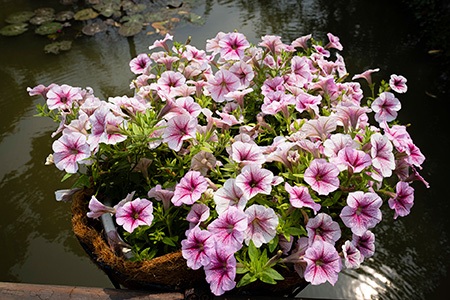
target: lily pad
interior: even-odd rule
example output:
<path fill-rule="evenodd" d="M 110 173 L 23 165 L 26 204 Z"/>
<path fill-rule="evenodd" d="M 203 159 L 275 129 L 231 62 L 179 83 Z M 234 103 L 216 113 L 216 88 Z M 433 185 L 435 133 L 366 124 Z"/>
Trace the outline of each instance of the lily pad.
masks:
<path fill-rule="evenodd" d="M 121 14 L 121 5 L 120 0 L 105 0 L 96 5 L 93 6 L 95 10 L 99 12 L 102 15 L 108 18 L 112 16 L 120 16 Z"/>
<path fill-rule="evenodd" d="M 59 41 L 61 42 L 56 42 L 49 44 L 44 47 L 44 50 L 46 53 L 50 53 L 57 54 L 61 51 L 67 51 L 71 49 L 72 43 L 71 41 Z"/>
<path fill-rule="evenodd" d="M 7 36 L 15 36 L 19 35 L 23 33 L 28 30 L 27 26 L 29 26 L 25 23 L 22 23 L 18 24 L 12 24 L 5 26 L 4 27 L 0 29 L 0 35 Z"/>
<path fill-rule="evenodd" d="M 50 22 L 43 24 L 36 28 L 35 33 L 41 35 L 48 35 L 53 34 L 61 30 L 62 30 L 63 26 L 61 23 L 55 22 Z"/>
<path fill-rule="evenodd" d="M 143 27 L 143 23 L 132 22 L 128 22 L 124 24 L 119 28 L 118 32 L 121 36 L 130 37 L 128 36 L 133 36 L 141 32 Z"/>
<path fill-rule="evenodd" d="M 130 15 L 136 14 L 144 11 L 147 9 L 147 5 L 143 4 L 137 4 L 132 1 L 123 1 L 122 4 L 122 8 Z"/>
<path fill-rule="evenodd" d="M 94 22 L 83 27 L 82 30 L 83 34 L 90 36 L 92 36 L 96 34 L 96 33 L 103 32 L 107 30 L 107 25 L 102 21 L 96 21 L 98 22 Z"/>
<path fill-rule="evenodd" d="M 53 16 L 55 13 L 55 9 L 53 8 L 47 7 L 43 7 L 45 8 L 39 8 L 34 11 L 35 15 L 38 16 Z"/>
<path fill-rule="evenodd" d="M 204 25 L 205 23 L 205 21 L 201 16 L 194 13 L 189 13 L 188 17 L 188 21 L 196 25 Z"/>
<path fill-rule="evenodd" d="M 24 23 L 30 20 L 35 14 L 34 12 L 30 11 L 20 11 L 22 12 L 17 12 L 10 15 L 4 21 L 10 24 L 15 24 Z"/>
<path fill-rule="evenodd" d="M 54 20 L 54 15 L 36 15 L 28 21 L 34 25 L 39 25 L 50 22 Z"/>
<path fill-rule="evenodd" d="M 76 20 L 83 21 L 92 19 L 96 18 L 99 14 L 91 8 L 87 8 L 79 11 L 76 13 L 75 12 L 74 19 Z"/>
<path fill-rule="evenodd" d="M 59 11 L 55 16 L 55 20 L 62 22 L 70 20 L 74 18 L 75 13 L 72 11 Z"/>

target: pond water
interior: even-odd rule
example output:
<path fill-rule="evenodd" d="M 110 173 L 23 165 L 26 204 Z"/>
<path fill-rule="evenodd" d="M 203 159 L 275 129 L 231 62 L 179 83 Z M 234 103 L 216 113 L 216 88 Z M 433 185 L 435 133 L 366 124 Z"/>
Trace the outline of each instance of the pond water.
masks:
<path fill-rule="evenodd" d="M 342 52 L 351 75 L 373 68 L 381 68 L 380 72 L 375 75 L 376 79 L 387 78 L 394 73 L 404 75 L 408 80 L 408 93 L 401 97 L 403 106 L 398 117 L 402 123 L 411 123 L 410 132 L 416 143 L 427 157 L 422 173 L 431 184 L 430 190 L 416 183 L 416 200 L 410 216 L 394 223 L 390 214 L 377 229 L 377 252 L 360 270 L 342 273 L 336 285 L 309 286 L 298 296 L 315 298 L 392 299 L 444 299 L 450 270 L 450 225 L 448 196 L 444 192 L 444 167 L 449 165 L 444 159 L 449 139 L 445 114 L 447 87 L 438 84 L 441 74 L 439 57 L 432 57 L 418 40 L 419 27 L 413 13 L 404 6 L 393 1 L 332 1 L 310 0 L 252 1 L 213 0 L 194 2 L 193 11 L 204 19 L 204 26 L 180 22 L 172 32 L 176 40 L 183 41 L 192 35 L 192 44 L 203 48 L 207 38 L 213 38 L 218 31 L 230 32 L 236 29 L 245 34 L 252 43 L 265 34 L 281 35 L 286 42 L 309 33 L 318 39 L 325 39 L 327 31 L 339 36 L 344 47 Z M 42 47 L 49 42 L 46 38 L 29 33 L 16 37 L 0 37 L 0 242 L 0 281 L 106 287 L 112 287 L 107 277 L 91 263 L 71 232 L 69 204 L 54 201 L 54 190 L 67 187 L 69 183 L 60 183 L 61 174 L 56 168 L 44 166 L 45 159 L 51 150 L 50 134 L 55 127 L 51 121 L 34 117 L 35 107 L 42 99 L 30 98 L 25 89 L 41 83 L 47 85 L 53 82 L 93 88 L 97 96 L 128 94 L 128 84 L 132 77 L 128 67 L 128 61 L 138 53 L 145 52 L 159 35 L 148 35 L 145 31 L 131 38 L 124 38 L 112 32 L 99 34 L 94 37 L 78 37 L 70 51 L 55 55 L 45 54 Z M 12 12 L 44 6 L 58 6 L 58 1 L 16 0 L 0 0 L 0 23 Z"/>

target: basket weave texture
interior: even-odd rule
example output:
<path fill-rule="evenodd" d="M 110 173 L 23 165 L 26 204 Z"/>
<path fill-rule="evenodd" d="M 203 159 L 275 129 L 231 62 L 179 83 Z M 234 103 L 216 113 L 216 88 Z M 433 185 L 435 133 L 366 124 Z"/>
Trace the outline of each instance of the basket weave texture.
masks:
<path fill-rule="evenodd" d="M 88 209 L 88 202 L 91 196 L 90 190 L 81 190 L 72 196 L 72 225 L 75 235 L 84 249 L 96 265 L 105 272 L 112 281 L 130 289 L 149 290 L 155 292 L 184 292 L 188 290 L 209 290 L 203 270 L 193 270 L 188 268 L 185 260 L 182 256 L 181 250 L 145 261 L 134 262 L 117 255 L 109 246 L 104 238 L 102 225 L 100 221 L 91 219 L 86 216 Z M 286 279 L 279 282 L 275 285 L 271 285 L 258 282 L 239 288 L 234 289 L 231 293 L 236 294 L 267 295 L 290 295 L 304 288 L 307 284 L 295 271 L 279 270 Z"/>

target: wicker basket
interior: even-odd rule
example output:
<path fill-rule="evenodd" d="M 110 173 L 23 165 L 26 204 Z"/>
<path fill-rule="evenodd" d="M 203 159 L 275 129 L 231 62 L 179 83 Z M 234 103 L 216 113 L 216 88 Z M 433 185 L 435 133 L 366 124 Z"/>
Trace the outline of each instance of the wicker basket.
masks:
<path fill-rule="evenodd" d="M 122 286 L 131 289 L 148 290 L 154 292 L 169 292 L 204 291 L 210 289 L 204 278 L 204 270 L 193 270 L 188 268 L 185 260 L 182 256 L 181 251 L 167 254 L 147 261 L 133 262 L 117 255 L 108 245 L 102 233 L 103 229 L 100 221 L 87 218 L 88 204 L 91 195 L 88 190 L 83 190 L 74 194 L 72 200 L 72 224 L 74 233 L 82 246 L 96 265 L 106 273 L 116 287 Z M 233 290 L 232 293 L 247 294 L 275 295 L 279 296 L 290 295 L 304 288 L 308 284 L 294 272 L 281 272 L 286 279 L 274 285 L 270 285 L 258 282 Z"/>

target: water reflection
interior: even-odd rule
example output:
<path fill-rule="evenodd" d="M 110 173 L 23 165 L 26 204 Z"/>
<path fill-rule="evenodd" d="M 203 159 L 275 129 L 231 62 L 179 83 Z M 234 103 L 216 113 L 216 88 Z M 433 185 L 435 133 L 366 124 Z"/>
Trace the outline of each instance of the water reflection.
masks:
<path fill-rule="evenodd" d="M 188 25 L 178 28 L 173 32 L 177 40 L 184 41 L 190 35 L 195 46 L 204 47 L 206 39 L 214 36 L 219 31 L 240 30 L 254 43 L 264 34 L 279 34 L 287 41 L 311 32 L 318 39 L 324 38 L 327 32 L 332 32 L 341 38 L 349 73 L 354 74 L 369 68 L 380 67 L 383 71 L 375 75 L 377 79 L 386 78 L 392 73 L 401 74 L 408 78 L 409 92 L 402 99 L 404 104 L 399 117 L 402 123 L 412 122 L 409 132 L 427 157 L 423 174 L 431 182 L 431 191 L 416 184 L 416 201 L 410 216 L 394 223 L 392 213 L 387 210 L 384 224 L 377 227 L 377 253 L 358 271 L 345 271 L 335 286 L 325 285 L 318 287 L 309 286 L 299 295 L 307 297 L 367 299 L 423 299 L 433 292 L 433 300 L 441 297 L 436 292 L 450 265 L 449 222 L 446 213 L 450 207 L 444 189 L 445 145 L 449 144 L 445 111 L 437 107 L 448 107 L 440 93 L 446 88 L 436 87 L 435 80 L 440 74 L 438 62 L 430 59 L 415 37 L 418 26 L 410 13 L 399 3 L 390 1 L 325 0 L 279 1 L 210 0 L 201 4 L 194 11 L 205 18 L 206 24 L 202 27 Z M 49 135 L 54 126 L 48 120 L 33 118 L 35 103 L 25 92 L 26 87 L 42 83 L 59 82 L 83 87 L 91 86 L 100 97 L 130 93 L 127 84 L 131 78 L 127 62 L 137 53 L 144 52 L 157 37 L 140 34 L 129 40 L 114 34 L 105 34 L 77 41 L 71 51 L 57 56 L 42 54 L 42 47 L 47 42 L 31 34 L 11 39 L 0 37 L 0 91 L 0 198 L 3 204 L 0 222 L 0 238 L 3 248 L 0 260 L 0 280 L 24 282 L 81 285 L 110 286 L 108 280 L 87 259 L 71 233 L 67 204 L 56 203 L 53 199 L 53 190 L 68 185 L 59 183 L 61 174 L 53 168 L 44 168 L 43 163 L 51 148 Z M 0 16 L 8 13 L 10 1 L 4 0 L 0 2 Z M 13 2 L 25 8 L 43 3 L 22 0 Z M 437 98 L 426 96 L 433 93 Z M 93 277 L 85 279 L 87 273 Z"/>

